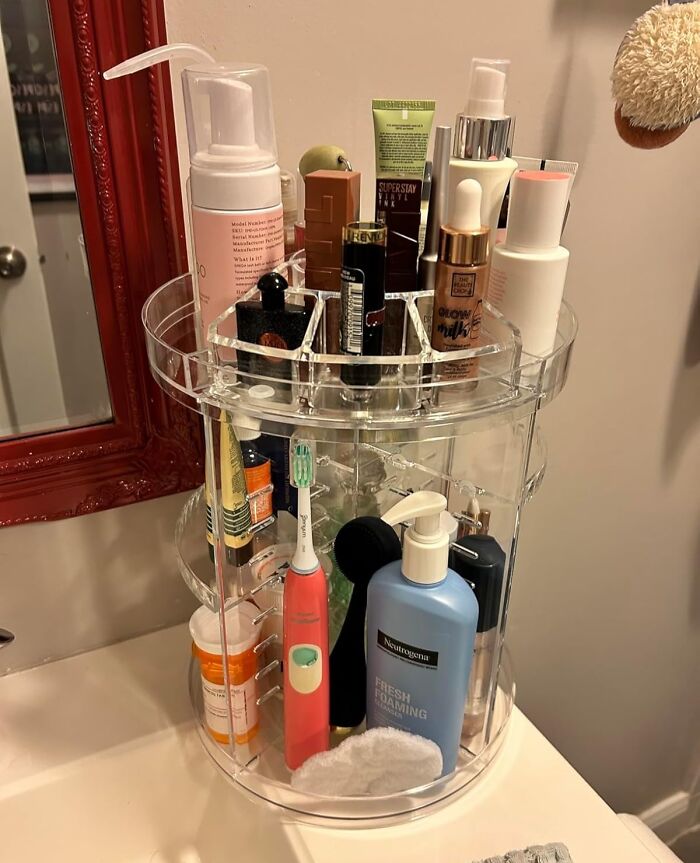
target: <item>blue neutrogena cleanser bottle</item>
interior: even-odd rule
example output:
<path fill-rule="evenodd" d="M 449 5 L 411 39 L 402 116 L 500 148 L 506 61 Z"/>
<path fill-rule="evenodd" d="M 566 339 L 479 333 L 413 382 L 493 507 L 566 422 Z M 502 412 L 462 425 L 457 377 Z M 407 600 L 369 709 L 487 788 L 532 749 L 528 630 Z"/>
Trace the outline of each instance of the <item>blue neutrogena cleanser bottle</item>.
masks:
<path fill-rule="evenodd" d="M 402 560 L 388 564 L 377 571 L 369 582 L 367 602 L 367 727 L 390 726 L 431 739 L 439 745 L 443 755 L 443 776 L 456 768 L 479 606 L 472 590 L 457 573 L 448 568 L 449 536 L 440 527 L 440 514 L 448 506 L 445 497 L 435 492 L 423 491 L 410 494 L 382 516 L 390 524 L 397 524 L 415 518 L 415 523 L 405 533 Z"/>

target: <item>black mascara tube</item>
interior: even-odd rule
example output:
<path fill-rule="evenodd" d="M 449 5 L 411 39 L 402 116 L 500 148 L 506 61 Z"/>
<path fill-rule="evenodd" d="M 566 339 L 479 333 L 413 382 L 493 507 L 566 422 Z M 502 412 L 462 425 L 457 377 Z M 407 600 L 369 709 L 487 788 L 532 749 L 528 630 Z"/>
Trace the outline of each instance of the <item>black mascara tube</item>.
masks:
<path fill-rule="evenodd" d="M 359 356 L 382 356 L 385 309 L 385 275 L 387 228 L 383 222 L 352 222 L 343 228 L 343 253 L 341 275 L 341 317 L 340 348 L 342 353 Z M 356 387 L 371 387 L 379 382 L 381 375 L 381 363 L 369 366 L 341 365 L 340 378 L 346 385 Z"/>

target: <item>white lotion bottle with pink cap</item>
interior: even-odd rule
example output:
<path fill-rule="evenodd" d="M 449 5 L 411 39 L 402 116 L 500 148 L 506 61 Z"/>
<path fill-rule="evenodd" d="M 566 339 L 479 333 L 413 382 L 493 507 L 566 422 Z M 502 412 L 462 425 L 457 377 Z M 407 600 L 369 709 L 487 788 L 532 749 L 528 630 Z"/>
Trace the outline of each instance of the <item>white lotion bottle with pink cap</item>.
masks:
<path fill-rule="evenodd" d="M 134 73 L 165 60 L 184 58 L 197 61 L 183 70 L 182 79 L 190 160 L 189 195 L 199 313 L 201 317 L 201 338 L 206 341 L 211 323 L 257 283 L 260 276 L 280 265 L 284 259 L 284 234 L 280 171 L 277 162 L 277 150 L 268 69 L 260 64 L 217 63 L 203 50 L 188 44 L 174 44 L 159 47 L 132 58 L 105 72 L 107 79 Z"/>
<path fill-rule="evenodd" d="M 569 258 L 569 251 L 559 244 L 569 194 L 570 174 L 541 171 L 517 171 L 511 179 L 509 209 L 505 242 L 496 246 L 493 251 L 487 298 L 520 331 L 523 351 L 538 358 L 551 353 L 555 343 L 559 313 L 564 289 Z"/>

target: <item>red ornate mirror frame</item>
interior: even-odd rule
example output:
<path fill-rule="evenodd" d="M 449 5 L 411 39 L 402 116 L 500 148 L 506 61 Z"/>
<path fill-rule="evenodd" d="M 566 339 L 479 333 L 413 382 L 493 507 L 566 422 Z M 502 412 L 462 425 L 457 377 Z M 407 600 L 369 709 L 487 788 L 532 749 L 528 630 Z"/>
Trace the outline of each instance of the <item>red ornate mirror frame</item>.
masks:
<path fill-rule="evenodd" d="M 123 59 L 166 42 L 162 0 L 48 0 L 51 16 L 69 138 L 113 414 L 113 421 L 83 428 L 0 441 L 0 525 L 79 515 L 189 489 L 202 481 L 202 441 L 198 417 L 165 396 L 149 374 L 140 316 L 143 301 L 157 286 L 188 269 L 168 64 L 125 78 L 106 83 L 100 73 Z"/>

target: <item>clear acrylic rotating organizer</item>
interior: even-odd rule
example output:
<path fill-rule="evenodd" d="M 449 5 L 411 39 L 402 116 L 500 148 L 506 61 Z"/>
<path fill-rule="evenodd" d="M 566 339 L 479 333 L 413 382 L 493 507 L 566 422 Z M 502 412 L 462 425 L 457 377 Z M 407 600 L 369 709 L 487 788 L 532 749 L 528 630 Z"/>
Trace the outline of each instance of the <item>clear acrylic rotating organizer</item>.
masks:
<path fill-rule="evenodd" d="M 445 354 L 431 349 L 427 328 L 434 298 L 426 292 L 387 296 L 387 318 L 403 322 L 399 355 L 355 358 L 335 353 L 340 303 L 337 294 L 306 291 L 303 279 L 303 256 L 280 267 L 290 284 L 286 299 L 310 310 L 309 325 L 300 347 L 292 351 L 246 343 L 235 338 L 235 312 L 232 306 L 212 324 L 207 349 L 198 349 L 198 321 L 192 277 L 186 274 L 160 287 L 144 305 L 143 318 L 152 372 L 167 394 L 204 416 L 208 486 L 192 493 L 176 525 L 176 541 L 180 573 L 196 597 L 225 623 L 223 610 L 254 602 L 255 623 L 262 631 L 255 647 L 254 687 L 260 722 L 253 738 L 239 744 L 231 734 L 215 739 L 205 721 L 199 663 L 191 664 L 190 690 L 203 745 L 218 766 L 245 792 L 307 820 L 340 825 L 364 824 L 422 812 L 464 790 L 492 760 L 502 744 L 513 705 L 515 686 L 503 640 L 522 509 L 541 483 L 545 465 L 544 447 L 536 425 L 538 411 L 556 396 L 565 384 L 577 325 L 573 311 L 565 302 L 561 307 L 555 348 L 543 359 L 522 353 L 518 330 L 485 303 L 479 348 Z M 352 587 L 333 562 L 333 540 L 340 526 L 357 515 L 380 515 L 408 492 L 427 489 L 444 493 L 455 519 L 475 530 L 479 525 L 475 511 L 491 513 L 489 531 L 508 556 L 499 604 L 495 661 L 489 683 L 488 709 L 481 732 L 463 740 L 456 771 L 428 785 L 387 796 L 328 797 L 294 790 L 283 756 L 282 623 L 283 576 L 297 537 L 292 493 L 279 487 L 286 468 L 283 461 L 292 435 L 314 443 L 317 474 L 311 492 L 314 545 L 329 580 L 331 646 L 339 631 Z M 226 548 L 222 507 L 221 432 L 226 420 L 239 432 L 252 429 L 273 459 L 272 484 L 249 494 L 251 509 L 261 519 L 254 526 L 250 561 L 236 566 Z M 381 380 L 373 387 L 348 386 L 340 377 L 346 366 L 372 368 Z M 477 360 L 469 380 L 454 380 L 444 373 L 448 361 Z M 206 538 L 207 496 L 210 502 L 211 550 Z M 226 698 L 226 727 L 232 731 L 231 700 Z M 260 397 L 259 384 L 274 388 Z M 222 669 L 229 669 L 225 646 Z M 266 496 L 262 508 L 255 497 Z M 332 733 L 332 745 L 342 738 Z"/>

